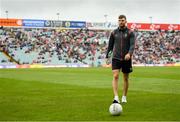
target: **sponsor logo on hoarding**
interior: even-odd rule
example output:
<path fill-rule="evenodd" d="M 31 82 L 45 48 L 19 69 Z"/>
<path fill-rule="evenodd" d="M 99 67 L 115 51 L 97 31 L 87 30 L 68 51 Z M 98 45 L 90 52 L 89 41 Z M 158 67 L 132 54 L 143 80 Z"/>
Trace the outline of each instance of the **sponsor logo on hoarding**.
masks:
<path fill-rule="evenodd" d="M 44 25 L 46 26 L 44 27 L 51 27 L 51 21 L 47 21 L 49 20 L 45 21 Z"/>
<path fill-rule="evenodd" d="M 45 27 L 62 27 L 63 23 L 62 21 L 56 21 L 46 20 L 44 24 Z"/>
<path fill-rule="evenodd" d="M 113 29 L 117 27 L 119 26 L 115 23 L 108 22 L 104 23 L 100 23 L 94 22 L 95 23 L 88 22 L 86 25 L 87 28 L 100 29 Z"/>
<path fill-rule="evenodd" d="M 63 21 L 62 24 L 63 27 L 68 28 L 82 28 L 86 27 L 86 22 L 76 21 Z"/>
<path fill-rule="evenodd" d="M 178 25 L 176 25 L 170 24 L 168 27 L 169 30 L 177 30 L 178 29 Z"/>
<path fill-rule="evenodd" d="M 22 20 L 20 19 L 0 19 L 0 26 L 22 26 Z"/>
<path fill-rule="evenodd" d="M 141 28 L 141 24 L 138 24 L 134 23 L 129 27 L 132 29 L 137 29 Z"/>
<path fill-rule="evenodd" d="M 44 27 L 44 25 L 45 21 L 43 20 L 36 20 L 24 19 L 23 22 L 23 26 L 30 27 Z"/>
<path fill-rule="evenodd" d="M 160 29 L 160 25 L 155 24 L 151 24 L 150 27 L 151 30 L 155 30 Z"/>
<path fill-rule="evenodd" d="M 86 24 L 85 22 L 74 21 L 70 21 L 70 27 L 73 28 L 84 28 Z"/>
<path fill-rule="evenodd" d="M 70 25 L 71 25 L 69 21 L 66 21 L 65 23 L 65 27 L 70 27 Z"/>
<path fill-rule="evenodd" d="M 17 25 L 21 26 L 22 24 L 22 20 L 17 20 Z"/>

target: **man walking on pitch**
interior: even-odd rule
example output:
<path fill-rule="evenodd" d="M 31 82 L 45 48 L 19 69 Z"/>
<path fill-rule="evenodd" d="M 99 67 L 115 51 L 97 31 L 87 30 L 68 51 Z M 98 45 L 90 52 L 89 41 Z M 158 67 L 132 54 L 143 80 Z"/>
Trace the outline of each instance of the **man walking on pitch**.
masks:
<path fill-rule="evenodd" d="M 112 32 L 110 36 L 106 57 L 108 60 L 110 52 L 112 52 L 113 53 L 112 58 L 112 66 L 113 78 L 112 85 L 114 94 L 114 98 L 113 103 L 120 103 L 118 93 L 118 86 L 119 74 L 120 70 L 122 71 L 123 75 L 124 84 L 123 85 L 123 93 L 121 101 L 124 103 L 128 102 L 127 101 L 127 97 L 126 99 L 129 84 L 128 81 L 129 77 L 129 73 L 132 72 L 132 56 L 135 46 L 135 36 L 133 32 L 129 29 L 127 28 L 126 23 L 127 25 L 126 16 L 124 15 L 120 15 L 118 19 L 118 21 L 119 27 L 113 31 Z"/>

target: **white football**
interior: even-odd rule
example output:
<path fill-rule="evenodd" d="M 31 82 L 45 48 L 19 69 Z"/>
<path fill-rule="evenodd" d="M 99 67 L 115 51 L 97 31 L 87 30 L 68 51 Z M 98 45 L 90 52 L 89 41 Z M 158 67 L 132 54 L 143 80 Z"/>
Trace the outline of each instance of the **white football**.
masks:
<path fill-rule="evenodd" d="M 122 104 L 116 103 L 114 103 L 110 105 L 109 110 L 110 114 L 116 116 L 116 115 L 120 115 L 121 114 L 123 109 L 121 105 Z"/>

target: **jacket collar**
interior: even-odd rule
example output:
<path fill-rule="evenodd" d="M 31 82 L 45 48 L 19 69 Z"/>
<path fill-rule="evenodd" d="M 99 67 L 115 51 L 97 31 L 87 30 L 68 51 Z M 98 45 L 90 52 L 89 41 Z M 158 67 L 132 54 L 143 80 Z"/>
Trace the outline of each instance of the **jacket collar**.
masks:
<path fill-rule="evenodd" d="M 118 27 L 119 32 L 120 31 L 124 31 L 123 32 L 127 30 L 127 27 L 126 26 L 123 28 Z"/>

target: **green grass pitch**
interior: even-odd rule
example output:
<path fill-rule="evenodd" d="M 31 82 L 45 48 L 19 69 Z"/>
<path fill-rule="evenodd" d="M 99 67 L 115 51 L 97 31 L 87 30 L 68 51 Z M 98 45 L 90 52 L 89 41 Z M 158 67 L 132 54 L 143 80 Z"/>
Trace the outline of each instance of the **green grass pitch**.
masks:
<path fill-rule="evenodd" d="M 6 120 L 29 121 L 37 120 L 38 121 L 110 121 L 132 121 L 130 120 L 139 121 L 180 121 L 180 67 L 134 67 L 134 71 L 130 76 L 130 83 L 128 95 L 128 103 L 123 105 L 123 112 L 121 116 L 111 116 L 108 109 L 113 99 L 112 84 L 111 86 L 112 76 L 111 68 L 60 68 L 38 69 L 0 69 L 0 120 L 2 121 Z M 119 87 L 119 94 L 121 97 L 122 91 L 122 74 L 120 74 Z"/>

